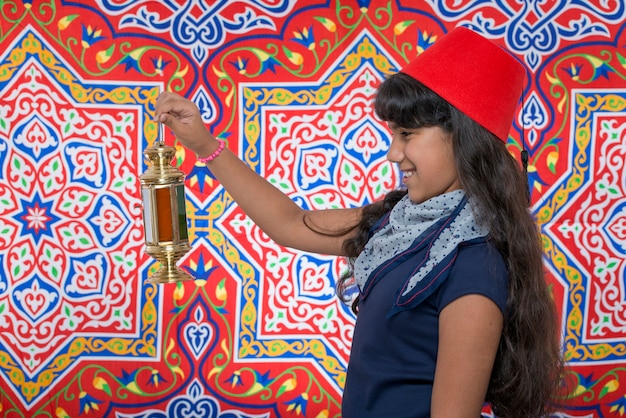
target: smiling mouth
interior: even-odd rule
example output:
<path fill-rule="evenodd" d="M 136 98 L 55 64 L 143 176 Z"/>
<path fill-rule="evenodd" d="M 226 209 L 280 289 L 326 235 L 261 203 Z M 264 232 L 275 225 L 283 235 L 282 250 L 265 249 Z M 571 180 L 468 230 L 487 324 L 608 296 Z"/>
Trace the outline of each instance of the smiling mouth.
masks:
<path fill-rule="evenodd" d="M 403 179 L 402 177 L 403 182 L 406 182 L 408 178 L 409 178 L 415 174 L 415 170 L 412 170 L 408 171 L 403 171 Z"/>

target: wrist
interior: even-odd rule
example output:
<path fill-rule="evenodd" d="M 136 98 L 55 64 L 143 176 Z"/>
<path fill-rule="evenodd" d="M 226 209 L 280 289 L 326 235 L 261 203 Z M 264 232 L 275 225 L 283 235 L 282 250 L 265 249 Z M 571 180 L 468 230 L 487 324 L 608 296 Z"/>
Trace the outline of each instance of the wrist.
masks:
<path fill-rule="evenodd" d="M 225 148 L 225 141 L 220 139 L 217 139 L 217 147 L 213 149 L 213 152 L 209 154 L 199 153 L 197 153 L 197 160 L 202 163 L 205 164 L 210 162 L 217 158 Z"/>

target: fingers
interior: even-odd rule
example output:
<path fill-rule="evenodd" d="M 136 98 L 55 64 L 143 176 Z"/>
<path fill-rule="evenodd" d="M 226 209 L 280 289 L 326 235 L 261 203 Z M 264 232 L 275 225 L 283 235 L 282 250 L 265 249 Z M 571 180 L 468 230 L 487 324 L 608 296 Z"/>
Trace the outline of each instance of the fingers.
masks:
<path fill-rule="evenodd" d="M 162 92 L 158 97 L 156 101 L 155 106 L 154 121 L 167 127 L 177 135 L 177 129 L 179 129 L 176 122 L 176 118 L 172 116 L 169 112 L 172 110 L 173 106 L 172 102 L 175 101 L 175 97 L 172 97 L 172 93 L 166 92 Z"/>
<path fill-rule="evenodd" d="M 194 103 L 177 94 L 169 92 L 162 92 L 157 99 L 155 109 L 155 121 L 162 123 L 176 132 L 180 127 L 181 124 L 188 124 L 194 119 L 194 112 L 197 109 Z"/>
<path fill-rule="evenodd" d="M 167 113 L 162 113 L 157 115 L 156 120 L 157 122 L 161 123 L 171 129 L 172 131 L 176 132 L 177 124 L 177 120 L 169 114 Z"/>
<path fill-rule="evenodd" d="M 173 93 L 169 92 L 162 92 L 158 97 L 156 101 L 155 108 L 155 119 L 160 121 L 160 115 L 164 113 L 170 113 L 176 106 L 176 102 L 180 100 L 186 100 L 183 98 Z"/>
<path fill-rule="evenodd" d="M 185 122 L 195 121 L 196 119 L 200 119 L 200 112 L 195 103 L 181 96 L 171 93 L 166 96 L 160 96 L 157 101 L 156 114 L 167 113 L 180 121 Z"/>
<path fill-rule="evenodd" d="M 198 108 L 195 103 L 175 93 L 167 92 L 162 92 L 157 99 L 155 109 L 155 121 L 161 123 L 169 128 L 180 142 L 187 148 L 199 155 L 209 155 L 214 149 L 214 138 L 203 122 Z M 210 148 L 208 151 L 204 148 Z"/>
<path fill-rule="evenodd" d="M 168 101 L 167 96 L 169 92 L 162 92 L 158 97 L 155 104 L 155 110 L 154 119 L 156 122 L 163 123 L 168 126 L 169 117 L 167 113 L 169 107 L 166 102 Z"/>

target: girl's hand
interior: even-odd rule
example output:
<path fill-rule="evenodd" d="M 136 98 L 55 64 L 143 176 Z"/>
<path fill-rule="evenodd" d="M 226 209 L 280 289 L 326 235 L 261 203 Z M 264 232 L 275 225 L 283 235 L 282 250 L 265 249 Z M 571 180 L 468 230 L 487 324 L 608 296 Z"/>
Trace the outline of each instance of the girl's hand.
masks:
<path fill-rule="evenodd" d="M 156 102 L 155 117 L 158 122 L 162 123 L 171 129 L 178 140 L 187 148 L 192 151 L 199 157 L 205 157 L 213 153 L 218 146 L 218 142 L 206 127 L 201 117 L 198 107 L 191 101 L 175 93 L 167 92 L 163 92 L 158 98 Z"/>

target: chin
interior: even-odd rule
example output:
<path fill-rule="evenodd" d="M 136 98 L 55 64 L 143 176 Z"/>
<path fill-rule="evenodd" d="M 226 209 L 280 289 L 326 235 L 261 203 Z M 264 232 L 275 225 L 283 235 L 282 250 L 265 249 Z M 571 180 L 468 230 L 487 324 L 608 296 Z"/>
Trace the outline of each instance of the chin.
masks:
<path fill-rule="evenodd" d="M 410 200 L 414 203 L 419 204 L 424 202 L 430 198 L 428 197 L 423 196 L 425 195 L 417 194 L 413 193 L 413 195 L 409 190 L 408 195 Z"/>

